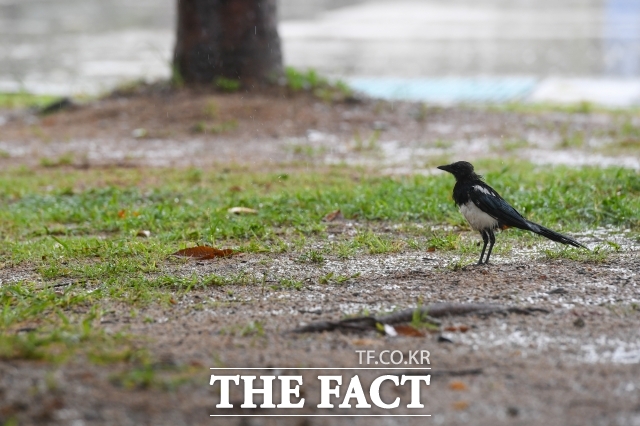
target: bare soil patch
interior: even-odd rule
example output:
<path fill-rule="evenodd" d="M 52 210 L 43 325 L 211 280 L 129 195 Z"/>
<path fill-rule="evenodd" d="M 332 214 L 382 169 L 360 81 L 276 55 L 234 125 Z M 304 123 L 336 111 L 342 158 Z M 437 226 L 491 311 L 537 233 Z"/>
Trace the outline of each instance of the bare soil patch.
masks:
<path fill-rule="evenodd" d="M 359 367 L 357 350 L 429 350 L 433 379 L 427 394 L 425 411 L 433 414 L 432 422 L 451 424 L 491 424 L 510 422 L 529 424 L 577 424 L 585 422 L 631 424 L 637 419 L 640 348 L 637 271 L 640 267 L 636 253 L 613 255 L 607 263 L 591 265 L 565 261 L 521 261 L 495 260 L 499 264 L 454 270 L 436 267 L 439 256 L 403 256 L 412 260 L 411 266 L 378 255 L 358 262 L 387 264 L 387 269 L 366 273 L 342 285 L 318 283 L 313 277 L 323 274 L 308 267 L 310 278 L 301 290 L 273 289 L 269 279 L 264 286 L 234 286 L 192 291 L 171 308 L 151 307 L 131 317 L 126 306 L 113 306 L 112 313 L 102 318 L 102 325 L 108 332 L 125 331 L 139 337 L 141 344 L 150 348 L 156 361 L 154 381 L 147 385 L 124 385 L 117 375 L 129 369 L 122 365 L 94 365 L 80 360 L 59 366 L 22 361 L 1 363 L 2 412 L 37 423 L 48 424 L 81 420 L 90 424 L 238 424 L 238 419 L 209 419 L 218 396 L 208 385 L 210 366 L 241 367 Z M 377 333 L 350 333 L 290 334 L 291 329 L 320 320 L 339 320 L 346 314 L 378 313 L 436 302 L 487 303 L 544 308 L 550 313 L 444 317 L 443 329 L 465 325 L 466 332 L 446 331 L 424 337 L 385 337 Z M 201 265 L 190 262 L 174 266 L 186 273 L 258 268 L 287 259 L 249 256 L 241 261 L 226 259 Z M 172 390 L 162 386 L 177 377 L 186 378 Z M 279 419 L 278 424 L 298 424 L 301 419 Z M 339 419 L 322 419 L 322 424 L 343 424 Z M 374 379 L 374 374 L 363 374 L 363 381 Z M 401 423 L 419 424 L 409 417 Z M 242 401 L 242 394 L 232 394 L 237 401 Z M 452 383 L 463 382 L 461 391 Z M 319 412 L 305 408 L 306 415 Z"/>
<path fill-rule="evenodd" d="M 246 164 L 284 164 L 294 161 L 322 164 L 344 163 L 371 166 L 389 173 L 430 173 L 433 166 L 460 157 L 473 161 L 479 158 L 513 157 L 551 164 L 610 165 L 640 168 L 636 155 L 640 122 L 634 114 L 597 112 L 575 113 L 548 110 L 525 112 L 474 107 L 460 108 L 431 107 L 415 103 L 392 102 L 350 97 L 340 102 L 324 101 L 306 92 L 292 92 L 283 88 L 262 92 L 221 94 L 208 88 L 173 90 L 161 85 L 136 87 L 47 116 L 38 116 L 31 113 L 0 112 L 5 118 L 0 138 L 0 166 L 6 167 L 17 163 L 55 165 L 60 163 L 84 167 L 111 165 L 132 166 L 190 166 L 205 167 L 232 162 Z"/>

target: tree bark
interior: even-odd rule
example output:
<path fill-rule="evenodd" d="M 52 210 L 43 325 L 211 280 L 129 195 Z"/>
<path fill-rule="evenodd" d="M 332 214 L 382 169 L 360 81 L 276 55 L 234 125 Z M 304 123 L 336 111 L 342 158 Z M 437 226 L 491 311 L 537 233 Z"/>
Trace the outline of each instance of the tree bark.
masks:
<path fill-rule="evenodd" d="M 210 83 L 221 77 L 238 80 L 245 85 L 267 82 L 269 79 L 276 78 L 282 73 L 282 58 L 277 26 L 276 0 L 178 0 L 177 40 L 174 55 L 174 69 L 185 84 L 198 83 Z"/>

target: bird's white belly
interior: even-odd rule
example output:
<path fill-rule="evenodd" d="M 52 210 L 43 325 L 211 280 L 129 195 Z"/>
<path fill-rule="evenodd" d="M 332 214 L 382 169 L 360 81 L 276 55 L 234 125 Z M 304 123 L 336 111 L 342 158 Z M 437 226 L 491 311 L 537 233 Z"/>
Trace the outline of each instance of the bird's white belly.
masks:
<path fill-rule="evenodd" d="M 474 230 L 480 231 L 488 229 L 493 229 L 497 228 L 498 224 L 497 220 L 481 210 L 471 201 L 466 202 L 468 203 L 459 206 L 460 211 L 469 223 Z"/>

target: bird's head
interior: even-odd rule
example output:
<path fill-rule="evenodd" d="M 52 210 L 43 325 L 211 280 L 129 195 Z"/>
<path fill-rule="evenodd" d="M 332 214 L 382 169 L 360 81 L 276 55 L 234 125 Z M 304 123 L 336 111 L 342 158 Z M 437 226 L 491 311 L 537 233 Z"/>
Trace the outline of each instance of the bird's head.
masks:
<path fill-rule="evenodd" d="M 457 181 L 471 179 L 480 179 L 481 177 L 474 172 L 474 168 L 472 164 L 468 162 L 464 161 L 459 161 L 448 165 L 438 166 L 437 168 L 448 172 L 454 175 Z"/>

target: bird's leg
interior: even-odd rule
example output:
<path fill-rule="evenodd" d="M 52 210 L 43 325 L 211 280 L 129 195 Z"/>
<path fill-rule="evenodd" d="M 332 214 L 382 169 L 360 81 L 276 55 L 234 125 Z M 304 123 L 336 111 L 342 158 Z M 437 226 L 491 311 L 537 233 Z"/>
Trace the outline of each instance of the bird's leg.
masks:
<path fill-rule="evenodd" d="M 480 265 L 484 264 L 483 263 L 482 261 L 484 256 L 485 250 L 487 246 L 489 239 L 489 237 L 486 231 L 480 231 L 481 235 L 483 239 L 484 243 L 480 257 L 480 258 L 477 264 Z"/>
<path fill-rule="evenodd" d="M 491 255 L 492 249 L 495 243 L 495 235 L 492 229 L 485 232 L 487 232 L 490 242 L 490 243 L 487 255 L 485 260 L 485 264 L 488 264 L 490 255 Z"/>

